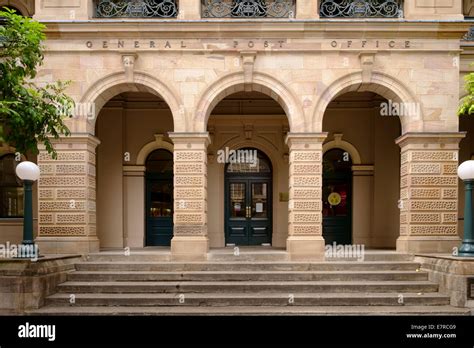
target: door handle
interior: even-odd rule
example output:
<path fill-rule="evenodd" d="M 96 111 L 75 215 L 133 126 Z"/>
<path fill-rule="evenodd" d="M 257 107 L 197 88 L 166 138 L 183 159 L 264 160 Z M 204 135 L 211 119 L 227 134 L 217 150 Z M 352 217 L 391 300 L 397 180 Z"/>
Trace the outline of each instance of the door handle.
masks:
<path fill-rule="evenodd" d="M 247 218 L 251 218 L 251 208 L 252 207 L 248 206 L 246 208 L 247 217 L 246 215 Z"/>

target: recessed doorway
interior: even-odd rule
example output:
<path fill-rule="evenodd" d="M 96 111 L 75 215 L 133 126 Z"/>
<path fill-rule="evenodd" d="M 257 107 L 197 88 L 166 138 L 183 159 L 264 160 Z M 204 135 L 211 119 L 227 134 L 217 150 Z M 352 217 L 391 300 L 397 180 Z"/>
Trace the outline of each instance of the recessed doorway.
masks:
<path fill-rule="evenodd" d="M 173 153 L 163 149 L 159 149 L 152 152 L 148 157 L 146 163 L 146 246 L 170 246 L 173 233 Z"/>
<path fill-rule="evenodd" d="M 255 245 L 270 244 L 272 240 L 272 168 L 271 163 L 267 156 L 262 152 L 256 149 L 244 149 L 244 151 L 252 152 L 256 154 L 256 159 L 255 163 L 230 163 L 225 166 L 225 220 L 226 244 L 243 245 Z"/>

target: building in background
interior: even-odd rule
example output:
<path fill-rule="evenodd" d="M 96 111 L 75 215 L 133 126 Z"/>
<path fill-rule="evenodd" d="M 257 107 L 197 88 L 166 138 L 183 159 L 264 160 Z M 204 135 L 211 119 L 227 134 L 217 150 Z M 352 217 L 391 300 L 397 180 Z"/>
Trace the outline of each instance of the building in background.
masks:
<path fill-rule="evenodd" d="M 292 260 L 323 259 L 325 243 L 361 244 L 374 249 L 395 249 L 401 252 L 449 252 L 460 243 L 458 217 L 463 205 L 456 175 L 457 163 L 473 156 L 472 119 L 457 117 L 456 110 L 464 92 L 462 76 L 471 70 L 472 52 L 467 19 L 473 10 L 471 1 L 432 2 L 392 0 L 363 1 L 295 0 L 188 0 L 134 1 L 90 0 L 31 1 L 9 0 L 0 3 L 47 24 L 46 56 L 37 81 L 72 80 L 68 93 L 76 100 L 75 116 L 68 123 L 73 135 L 57 142 L 58 160 L 53 160 L 43 151 L 34 159 L 41 167 L 41 178 L 36 187 L 37 241 L 43 254 L 88 253 L 104 249 L 141 248 L 149 246 L 167 246 L 175 259 L 205 259 L 209 249 L 234 245 L 267 245 L 286 249 Z M 21 241 L 22 192 L 14 175 L 14 150 L 4 145 L 0 153 L 0 240 Z M 257 161 L 233 161 L 229 153 L 243 154 L 256 153 Z"/>

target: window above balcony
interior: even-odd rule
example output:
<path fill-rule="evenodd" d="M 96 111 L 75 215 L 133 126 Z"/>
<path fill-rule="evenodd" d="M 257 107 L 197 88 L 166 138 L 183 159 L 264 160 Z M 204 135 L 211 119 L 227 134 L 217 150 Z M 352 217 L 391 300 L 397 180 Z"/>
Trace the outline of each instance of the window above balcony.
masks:
<path fill-rule="evenodd" d="M 321 0 L 320 11 L 320 17 L 323 18 L 403 18 L 403 0 Z"/>
<path fill-rule="evenodd" d="M 98 18 L 176 18 L 178 14 L 178 0 L 94 0 L 95 10 L 95 17 Z"/>
<path fill-rule="evenodd" d="M 296 0 L 202 0 L 202 17 L 205 18 L 294 18 L 296 9 Z"/>

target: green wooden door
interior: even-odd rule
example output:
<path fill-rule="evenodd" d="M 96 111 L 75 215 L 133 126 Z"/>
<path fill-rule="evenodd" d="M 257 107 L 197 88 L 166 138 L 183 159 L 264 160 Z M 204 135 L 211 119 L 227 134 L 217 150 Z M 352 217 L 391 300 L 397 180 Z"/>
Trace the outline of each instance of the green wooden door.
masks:
<path fill-rule="evenodd" d="M 173 156 L 169 151 L 159 149 L 153 152 L 149 156 L 146 163 L 147 170 L 146 175 L 146 246 L 170 246 L 173 233 Z"/>
<path fill-rule="evenodd" d="M 271 179 L 266 178 L 243 178 L 231 178 L 226 181 L 226 202 L 225 206 L 226 216 L 226 244 L 245 245 L 253 245 L 270 244 L 272 235 L 272 208 Z"/>
<path fill-rule="evenodd" d="M 226 244 L 245 245 L 252 245 L 271 244 L 272 238 L 272 175 L 271 164 L 266 155 L 259 151 L 254 149 L 244 149 L 253 151 L 257 154 L 258 160 L 256 164 L 252 165 L 245 163 L 230 164 L 226 166 L 225 183 L 225 204 L 224 208 L 225 214 L 225 230 Z"/>
<path fill-rule="evenodd" d="M 324 154 L 323 167 L 323 187 L 322 191 L 323 207 L 323 234 L 326 244 L 338 244 L 347 245 L 352 243 L 352 162 L 347 152 L 340 149 L 333 149 Z"/>

